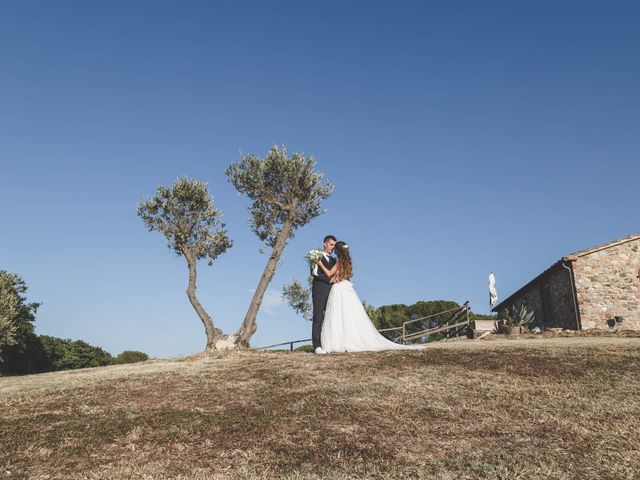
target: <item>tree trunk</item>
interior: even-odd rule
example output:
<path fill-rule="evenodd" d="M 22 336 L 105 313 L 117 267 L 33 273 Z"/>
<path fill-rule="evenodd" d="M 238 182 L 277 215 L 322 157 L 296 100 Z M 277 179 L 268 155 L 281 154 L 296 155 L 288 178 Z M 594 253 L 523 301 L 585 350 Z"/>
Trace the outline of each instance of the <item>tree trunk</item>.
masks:
<path fill-rule="evenodd" d="M 197 275 L 196 268 L 196 259 L 192 252 L 188 251 L 183 251 L 184 255 L 187 261 L 189 272 L 189 278 L 188 287 L 186 293 L 193 307 L 203 323 L 207 338 L 206 350 L 219 349 L 225 349 L 224 344 L 226 344 L 226 338 L 222 330 L 215 328 L 211 316 L 207 313 L 199 302 L 196 296 L 196 279 Z"/>
<path fill-rule="evenodd" d="M 293 221 L 287 219 L 277 237 L 276 241 L 252 299 L 248 310 L 241 326 L 235 334 L 239 346 L 248 347 L 250 339 L 257 329 L 256 322 L 256 318 L 266 290 L 275 273 L 277 265 L 293 227 Z"/>

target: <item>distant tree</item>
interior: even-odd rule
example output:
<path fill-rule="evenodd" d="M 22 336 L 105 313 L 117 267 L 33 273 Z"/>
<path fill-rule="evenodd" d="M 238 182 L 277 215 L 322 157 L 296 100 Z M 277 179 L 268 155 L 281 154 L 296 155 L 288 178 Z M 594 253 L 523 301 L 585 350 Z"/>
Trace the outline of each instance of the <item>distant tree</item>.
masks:
<path fill-rule="evenodd" d="M 51 364 L 51 369 L 55 371 L 62 370 L 60 363 L 71 341 L 70 339 L 64 339 L 46 335 L 40 335 L 39 337 L 48 358 Z"/>
<path fill-rule="evenodd" d="M 146 353 L 137 351 L 124 351 L 115 357 L 112 356 L 101 348 L 93 346 L 81 340 L 74 341 L 70 339 L 64 339 L 45 335 L 41 335 L 39 338 L 51 363 L 51 369 L 55 371 L 71 369 L 84 368 L 114 364 L 132 363 L 147 360 L 148 356 Z"/>
<path fill-rule="evenodd" d="M 433 301 L 419 301 L 412 305 L 407 307 L 407 313 L 411 316 L 418 318 L 436 314 L 449 310 L 460 308 L 460 306 L 457 302 L 442 300 L 435 300 Z"/>
<path fill-rule="evenodd" d="M 122 364 L 135 363 L 145 361 L 149 358 L 147 354 L 143 352 L 137 351 L 123 351 L 114 358 L 113 361 L 114 364 Z"/>
<path fill-rule="evenodd" d="M 381 313 L 379 309 L 370 304 L 363 300 L 362 303 L 365 310 L 368 316 L 374 325 L 378 330 L 385 328 L 387 328 L 387 325 L 383 323 L 383 318 Z"/>
<path fill-rule="evenodd" d="M 381 317 L 381 321 L 385 326 L 385 328 L 396 327 L 409 320 L 416 319 L 432 315 L 460 307 L 458 303 L 452 301 L 438 300 L 433 301 L 419 301 L 412 305 L 397 304 L 381 306 L 378 310 Z"/>
<path fill-rule="evenodd" d="M 101 348 L 92 346 L 85 342 L 80 340 L 70 341 L 67 345 L 63 355 L 60 359 L 58 363 L 59 370 L 77 369 L 110 365 L 113 361 L 112 356 Z"/>
<path fill-rule="evenodd" d="M 220 222 L 221 212 L 213 206 L 213 201 L 204 182 L 182 176 L 170 187 L 159 186 L 154 197 L 141 201 L 138 206 L 138 213 L 149 230 L 161 232 L 168 241 L 168 246 L 177 254 L 185 258 L 189 273 L 188 285 L 186 293 L 194 309 L 203 323 L 207 339 L 206 350 L 226 347 L 226 337 L 222 331 L 214 326 L 213 319 L 201 305 L 196 295 L 197 261 L 206 258 L 210 267 L 216 258 L 231 247 L 232 243 L 227 235 L 224 223 Z"/>
<path fill-rule="evenodd" d="M 386 328 L 396 327 L 402 325 L 402 323 L 410 319 L 411 315 L 407 306 L 403 304 L 393 304 L 391 305 L 384 305 L 377 308 L 382 324 L 384 324 Z"/>
<path fill-rule="evenodd" d="M 419 301 L 412 305 L 397 304 L 381 306 L 377 310 L 380 316 L 380 323 L 383 328 L 388 328 L 400 326 L 406 321 L 434 315 L 446 311 L 456 309 L 462 307 L 457 302 L 444 300 L 437 300 L 433 301 Z M 495 319 L 495 316 L 489 315 L 478 314 L 470 312 L 469 316 L 470 320 L 481 319 Z M 430 320 L 426 320 L 420 325 L 415 326 L 420 327 L 429 328 Z M 438 319 L 433 317 L 431 323 L 435 323 Z"/>
<path fill-rule="evenodd" d="M 51 364 L 41 343 L 39 337 L 26 329 L 20 331 L 18 336 L 19 340 L 17 344 L 7 348 L 5 354 L 5 360 L 0 365 L 0 372 L 7 374 L 16 374 L 20 375 L 46 372 L 51 370 Z"/>
<path fill-rule="evenodd" d="M 480 314 L 472 312 L 470 312 L 470 319 L 473 320 L 497 320 L 497 314 Z"/>
<path fill-rule="evenodd" d="M 333 184 L 323 181 L 324 173 L 315 171 L 315 159 L 297 153 L 287 156 L 285 147 L 272 146 L 265 158 L 260 158 L 254 155 L 244 155 L 239 163 L 232 163 L 226 171 L 229 180 L 240 193 L 246 195 L 252 202 L 249 208 L 251 215 L 250 224 L 253 231 L 271 250 L 269 257 L 242 324 L 234 338 L 238 345 L 246 347 L 257 328 L 256 317 L 267 288 L 275 273 L 278 262 L 288 240 L 293 237 L 296 229 L 308 224 L 311 220 L 324 212 L 320 202 L 330 196 L 333 190 Z"/>
<path fill-rule="evenodd" d="M 0 334 L 1 339 L 0 344 L 0 369 L 3 373 L 16 374 L 33 373 L 45 371 L 50 367 L 46 355 L 38 338 L 34 332 L 35 315 L 40 304 L 33 302 L 29 303 L 26 299 L 27 285 L 19 275 L 1 270 L 0 275 Z"/>

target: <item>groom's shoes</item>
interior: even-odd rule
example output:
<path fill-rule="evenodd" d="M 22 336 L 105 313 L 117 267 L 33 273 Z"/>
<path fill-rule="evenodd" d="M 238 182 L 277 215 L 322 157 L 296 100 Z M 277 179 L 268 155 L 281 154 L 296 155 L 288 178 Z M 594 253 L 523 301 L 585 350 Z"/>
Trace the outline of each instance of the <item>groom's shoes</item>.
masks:
<path fill-rule="evenodd" d="M 327 354 L 326 350 L 325 352 L 321 347 L 316 347 L 314 351 L 315 354 L 319 355 L 323 355 Z"/>

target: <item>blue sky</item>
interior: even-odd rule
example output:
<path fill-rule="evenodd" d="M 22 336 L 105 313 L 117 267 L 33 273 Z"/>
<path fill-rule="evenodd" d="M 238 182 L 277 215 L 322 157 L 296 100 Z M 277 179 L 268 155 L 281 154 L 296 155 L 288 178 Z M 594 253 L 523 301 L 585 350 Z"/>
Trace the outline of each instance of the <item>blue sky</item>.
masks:
<path fill-rule="evenodd" d="M 37 333 L 83 339 L 115 353 L 131 348 L 164 357 L 201 351 L 205 339 L 203 329 L 185 294 L 187 273 L 184 261 L 171 253 L 159 233 L 148 233 L 135 213 L 138 200 L 183 175 L 207 180 L 235 245 L 211 267 L 200 265 L 198 295 L 218 326 L 231 333 L 240 324 L 267 258 L 248 226 L 247 199 L 239 197 L 222 172 L 243 153 L 264 154 L 273 143 L 317 157 L 317 167 L 337 186 L 324 214 L 298 232 L 287 248 L 259 316 L 254 345 L 309 337 L 310 326 L 279 301 L 282 283 L 307 276 L 303 255 L 329 232 L 350 243 L 356 272 L 353 280 L 362 298 L 375 305 L 437 299 L 470 300 L 474 311 L 488 312 L 487 275 L 494 270 L 501 299 L 565 254 L 639 231 L 640 4 L 636 2 L 543 1 L 529 2 L 408 2 L 18 1 L 6 0 L 0 6 L 0 268 L 21 274 L 30 287 L 30 299 L 43 302 L 36 324 Z"/>

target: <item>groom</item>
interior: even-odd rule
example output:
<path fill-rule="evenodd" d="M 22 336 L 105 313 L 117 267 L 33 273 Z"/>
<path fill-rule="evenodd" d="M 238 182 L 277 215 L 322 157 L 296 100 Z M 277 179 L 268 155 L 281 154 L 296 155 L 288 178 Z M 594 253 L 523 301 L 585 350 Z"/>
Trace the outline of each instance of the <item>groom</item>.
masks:
<path fill-rule="evenodd" d="M 321 333 L 325 310 L 331 287 L 331 282 L 329 277 L 327 277 L 322 269 L 316 265 L 310 269 L 313 277 L 312 290 L 313 311 L 312 332 L 312 341 L 315 354 L 323 354 L 327 353 L 321 348 Z M 323 257 L 321 261 L 326 268 L 330 269 L 336 264 L 336 259 L 331 256 L 337 239 L 332 235 L 328 235 L 324 238 L 323 247 Z"/>

